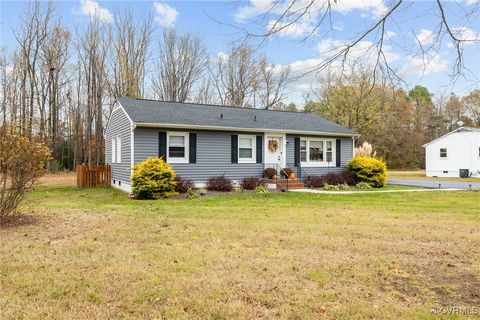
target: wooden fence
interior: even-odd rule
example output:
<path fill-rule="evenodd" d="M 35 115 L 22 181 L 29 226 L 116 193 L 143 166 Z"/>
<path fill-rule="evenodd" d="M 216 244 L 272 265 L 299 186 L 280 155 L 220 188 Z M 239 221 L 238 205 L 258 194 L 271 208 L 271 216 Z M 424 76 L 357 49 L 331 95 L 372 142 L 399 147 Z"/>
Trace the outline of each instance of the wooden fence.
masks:
<path fill-rule="evenodd" d="M 77 187 L 81 188 L 90 187 L 106 187 L 111 185 L 111 165 L 94 165 L 90 166 L 84 165 L 77 165 L 76 169 L 77 177 Z"/>

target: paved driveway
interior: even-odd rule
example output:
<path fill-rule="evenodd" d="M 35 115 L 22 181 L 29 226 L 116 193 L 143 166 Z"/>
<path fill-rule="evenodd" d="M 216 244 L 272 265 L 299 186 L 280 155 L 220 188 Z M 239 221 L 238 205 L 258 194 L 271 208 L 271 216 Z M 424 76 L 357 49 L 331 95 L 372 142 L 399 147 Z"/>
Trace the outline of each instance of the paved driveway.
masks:
<path fill-rule="evenodd" d="M 407 186 L 420 187 L 434 189 L 447 189 L 451 188 L 458 189 L 468 189 L 472 187 L 480 189 L 480 182 L 472 182 L 450 181 L 428 180 L 417 180 L 391 179 L 393 180 L 388 180 L 388 184 L 397 185 L 403 185 Z"/>

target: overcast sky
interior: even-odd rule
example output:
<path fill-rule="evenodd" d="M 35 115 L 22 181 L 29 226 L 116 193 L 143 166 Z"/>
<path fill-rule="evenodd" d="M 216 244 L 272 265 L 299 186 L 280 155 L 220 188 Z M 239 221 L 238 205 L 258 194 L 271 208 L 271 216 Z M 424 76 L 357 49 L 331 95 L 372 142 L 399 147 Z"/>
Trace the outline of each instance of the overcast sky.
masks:
<path fill-rule="evenodd" d="M 268 23 L 278 15 L 274 11 L 259 23 L 259 18 L 263 16 L 270 0 L 230 1 L 105 1 L 82 0 L 80 1 L 55 1 L 57 17 L 62 19 L 64 25 L 74 31 L 74 26 L 85 27 L 89 15 L 96 14 L 106 24 L 111 24 L 115 14 L 129 8 L 137 13 L 150 12 L 154 15 L 156 27 L 153 49 L 157 46 L 163 28 L 174 27 L 180 31 L 198 32 L 204 39 L 213 58 L 227 51 L 229 44 L 243 36 L 239 28 L 245 28 L 251 31 L 264 32 Z M 437 54 L 432 54 L 426 62 L 417 55 L 416 42 L 420 41 L 427 46 L 433 39 L 433 34 L 439 22 L 438 12 L 433 1 L 418 1 L 406 3 L 406 7 L 386 25 L 385 53 L 387 58 L 406 82 L 407 89 L 419 84 L 426 86 L 437 95 L 449 93 L 453 91 L 461 95 L 480 86 L 480 42 L 472 41 L 464 45 L 465 57 L 465 65 L 469 70 L 466 78 L 461 78 L 452 86 L 450 75 L 455 57 L 455 50 L 449 40 L 445 38 Z M 272 63 L 279 65 L 290 65 L 293 73 L 298 74 L 322 60 L 343 43 L 347 42 L 371 25 L 375 18 L 385 12 L 391 3 L 380 0 L 337 0 L 338 4 L 333 8 L 332 27 L 324 30 L 317 30 L 315 36 L 303 41 L 306 35 L 312 32 L 315 22 L 320 17 L 315 14 L 299 21 L 260 48 Z M 451 26 L 458 36 L 470 40 L 480 40 L 480 31 L 479 2 L 475 0 L 461 0 L 446 2 L 446 13 L 450 20 Z M 29 6 L 27 1 L 0 1 L 1 10 L 1 47 L 13 48 L 16 44 L 13 32 L 19 24 L 20 14 Z M 315 83 L 314 76 L 306 76 L 290 85 L 288 92 L 289 100 L 303 106 L 303 96 Z M 366 37 L 352 54 L 360 56 L 364 55 L 372 40 Z M 478 13 L 465 19 L 465 12 L 474 12 Z"/>

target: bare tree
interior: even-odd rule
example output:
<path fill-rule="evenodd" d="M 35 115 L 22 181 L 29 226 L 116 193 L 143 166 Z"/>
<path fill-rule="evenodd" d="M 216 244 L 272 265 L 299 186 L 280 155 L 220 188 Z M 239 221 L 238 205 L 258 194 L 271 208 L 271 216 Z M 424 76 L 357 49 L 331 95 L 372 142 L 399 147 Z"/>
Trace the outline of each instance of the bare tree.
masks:
<path fill-rule="evenodd" d="M 215 91 L 212 80 L 209 76 L 209 74 L 205 74 L 203 79 L 200 85 L 194 101 L 197 103 L 204 104 L 213 104 L 216 102 Z"/>
<path fill-rule="evenodd" d="M 196 85 L 205 75 L 205 71 L 208 64 L 208 55 L 205 45 L 198 36 L 188 33 L 182 35 L 178 35 L 174 28 L 164 32 L 162 41 L 159 44 L 159 57 L 156 65 L 157 73 L 153 79 L 152 83 L 155 96 L 162 100 L 170 101 L 183 102 L 192 99 L 192 95 Z"/>
<path fill-rule="evenodd" d="M 114 82 L 110 84 L 112 93 L 116 97 L 122 96 L 131 97 L 144 97 L 144 81 L 146 77 L 146 63 L 153 32 L 153 20 L 151 15 L 147 15 L 139 17 L 134 16 L 131 11 L 127 11 L 122 15 L 116 13 L 113 27 L 110 31 L 110 38 L 113 50 L 109 56 L 110 66 Z"/>
<path fill-rule="evenodd" d="M 289 82 L 290 68 L 286 66 L 277 67 L 268 63 L 265 57 L 260 62 L 258 71 L 259 72 L 255 88 L 255 96 L 260 99 L 261 108 L 266 109 L 275 108 L 276 105 L 286 99 L 285 90 L 286 86 Z M 257 107 L 255 103 L 253 107 Z"/>
<path fill-rule="evenodd" d="M 53 5 L 49 2 L 46 7 L 42 6 L 39 0 L 29 4 L 29 8 L 25 12 L 22 21 L 22 26 L 19 31 L 15 33 L 16 40 L 20 47 L 20 55 L 21 59 L 19 62 L 21 66 L 20 109 L 20 133 L 26 132 L 31 138 L 33 134 L 34 117 L 36 96 L 38 89 L 38 65 L 42 47 L 47 40 L 50 20 L 53 10 Z"/>
<path fill-rule="evenodd" d="M 42 48 L 42 58 L 43 62 L 42 69 L 42 73 L 47 77 L 42 82 L 41 86 L 46 85 L 47 89 L 46 94 L 42 96 L 48 99 L 48 104 L 44 102 L 40 103 L 40 135 L 44 137 L 45 131 L 45 123 L 47 126 L 46 138 L 47 146 L 50 148 L 53 159 L 57 159 L 57 144 L 60 139 L 60 134 L 59 130 L 60 124 L 60 114 L 63 100 L 61 95 L 63 87 L 65 87 L 67 80 L 65 73 L 66 64 L 69 57 L 69 49 L 70 33 L 57 23 L 50 32 L 45 43 Z M 46 106 L 48 105 L 48 109 L 46 114 Z"/>
<path fill-rule="evenodd" d="M 106 93 L 106 67 L 105 63 L 107 50 L 106 47 L 106 38 L 102 36 L 105 32 L 104 28 L 97 17 L 91 17 L 86 31 L 77 35 L 77 50 L 80 61 L 78 95 L 78 103 L 86 106 L 86 111 L 84 120 L 86 133 L 84 138 L 86 145 L 85 147 L 86 151 L 84 155 L 83 162 L 89 164 L 101 162 L 103 155 L 103 148 L 104 144 L 103 135 L 103 106 Z"/>
<path fill-rule="evenodd" d="M 321 53 L 318 58 L 318 62 L 313 66 L 305 69 L 303 73 L 319 72 L 335 67 L 340 72 L 348 74 L 349 70 L 344 70 L 345 63 L 351 61 L 355 49 L 359 48 L 362 52 L 358 63 L 372 65 L 372 75 L 376 75 L 379 70 L 396 80 L 400 79 L 398 72 L 391 65 L 386 52 L 390 44 L 386 44 L 388 26 L 401 24 L 396 20 L 407 12 L 413 12 L 412 7 L 416 4 L 409 1 L 396 0 L 389 3 L 375 14 L 369 25 L 358 31 L 354 37 L 341 44 L 336 44 L 333 49 Z M 326 37 L 333 31 L 335 10 L 342 10 L 343 1 L 331 0 L 293 0 L 291 1 L 274 1 L 268 2 L 258 15 L 254 29 L 246 28 L 230 25 L 244 32 L 246 39 L 254 41 L 258 40 L 262 43 L 280 34 L 294 30 L 303 29 L 303 40 L 318 37 Z M 469 9 L 465 3 L 435 0 L 428 12 L 417 14 L 416 19 L 421 20 L 435 15 L 436 25 L 428 42 L 421 42 L 418 36 L 416 45 L 403 46 L 395 42 L 396 46 L 402 49 L 409 55 L 422 58 L 425 70 L 429 60 L 436 56 L 442 45 L 450 42 L 456 52 L 456 57 L 451 66 L 453 80 L 468 73 L 468 68 L 464 65 L 463 52 L 464 45 L 470 43 L 480 43 L 480 38 L 465 36 L 465 28 L 469 26 L 475 26 L 478 21 L 480 10 L 480 5 L 476 3 L 470 4 Z M 463 27 L 459 28 L 452 27 L 453 19 L 462 21 Z M 477 81 L 479 76 L 470 72 Z M 257 32 L 263 28 L 266 32 Z M 368 48 L 362 47 L 368 44 Z"/>
<path fill-rule="evenodd" d="M 222 105 L 230 105 L 240 107 L 244 107 L 248 105 L 254 105 L 253 99 L 253 95 L 255 91 L 258 78 L 258 70 L 261 59 L 253 49 L 244 45 L 231 47 L 227 55 L 219 55 L 217 60 L 211 71 L 212 76 L 217 94 Z"/>

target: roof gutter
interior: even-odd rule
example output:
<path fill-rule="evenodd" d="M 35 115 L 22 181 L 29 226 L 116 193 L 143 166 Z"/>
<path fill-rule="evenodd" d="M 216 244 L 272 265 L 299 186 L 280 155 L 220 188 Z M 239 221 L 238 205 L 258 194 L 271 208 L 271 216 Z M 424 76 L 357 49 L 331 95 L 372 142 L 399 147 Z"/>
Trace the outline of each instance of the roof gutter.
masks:
<path fill-rule="evenodd" d="M 197 125 L 171 124 L 147 123 L 139 122 L 135 122 L 134 125 L 135 128 L 139 127 L 156 128 L 168 128 L 191 129 L 205 130 L 222 131 L 231 131 L 250 132 L 254 131 L 261 132 L 267 132 L 274 133 L 283 132 L 289 134 L 303 134 L 307 135 L 309 134 L 330 136 L 353 137 L 358 137 L 361 135 L 357 133 L 340 133 L 330 132 L 314 131 L 292 130 L 267 129 L 265 128 L 250 128 L 228 127 Z"/>

